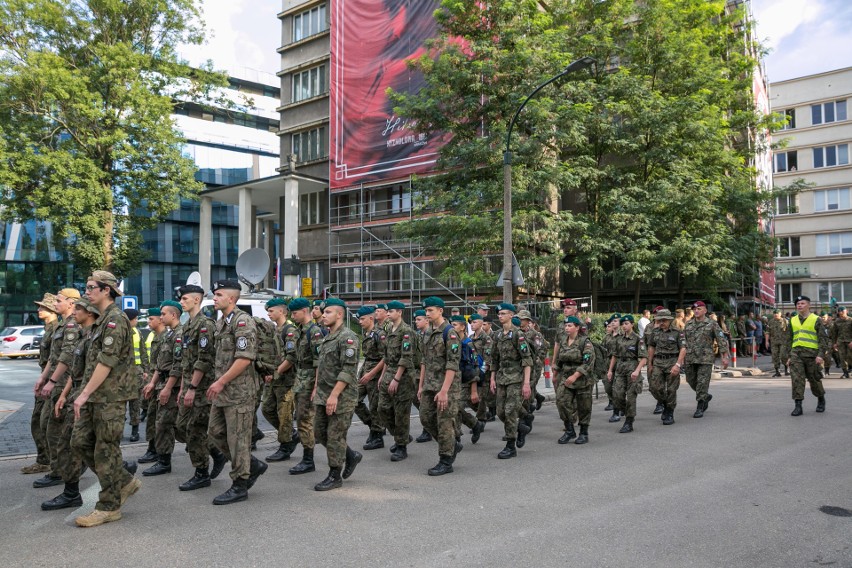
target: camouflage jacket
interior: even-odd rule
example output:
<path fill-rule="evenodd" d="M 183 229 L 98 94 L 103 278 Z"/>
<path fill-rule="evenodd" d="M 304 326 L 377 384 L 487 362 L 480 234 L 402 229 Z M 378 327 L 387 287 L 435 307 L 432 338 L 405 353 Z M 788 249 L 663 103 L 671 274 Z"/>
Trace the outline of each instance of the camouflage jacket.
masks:
<path fill-rule="evenodd" d="M 88 403 L 110 403 L 131 400 L 138 397 L 138 380 L 133 369 L 133 348 L 129 320 L 116 304 L 110 303 L 91 327 L 91 340 L 86 357 L 86 362 L 82 386 L 84 390 L 98 364 L 102 364 L 110 368 L 109 374 L 96 391 L 90 394 Z"/>
<path fill-rule="evenodd" d="M 421 366 L 425 368 L 423 391 L 440 391 L 443 387 L 446 371 L 455 371 L 451 389 L 460 389 L 461 379 L 460 372 L 461 340 L 449 322 L 445 320 L 436 328 L 430 326 L 424 334 L 422 344 L 422 361 Z M 448 328 L 446 341 L 444 341 L 444 330 Z"/>
<path fill-rule="evenodd" d="M 686 338 L 684 332 L 676 329 L 671 325 L 667 331 L 660 328 L 653 329 L 650 334 L 646 334 L 649 352 L 653 348 L 654 361 L 658 360 L 662 363 L 674 365 L 681 349 L 686 347 Z"/>
<path fill-rule="evenodd" d="M 58 326 L 60 325 L 58 320 L 45 324 L 44 331 L 39 349 L 39 367 L 43 370 L 46 366 L 50 364 L 50 357 L 52 338 L 53 334 Z"/>
<path fill-rule="evenodd" d="M 837 318 L 831 331 L 831 342 L 834 344 L 843 343 L 847 344 L 852 341 L 852 317 L 846 317 L 845 319 Z"/>
<path fill-rule="evenodd" d="M 727 353 L 729 348 L 726 337 L 717 322 L 706 316 L 701 322 L 694 317 L 685 324 L 684 331 L 687 343 L 686 364 L 712 364 L 714 360 L 714 340 L 718 345 L 720 353 Z"/>
<path fill-rule="evenodd" d="M 236 308 L 227 316 L 223 316 L 216 322 L 215 375 L 217 380 L 229 370 L 236 359 L 247 359 L 253 363 L 257 358 L 257 331 L 254 319 L 248 314 Z M 250 364 L 236 377 L 228 383 L 213 402 L 213 406 L 222 407 L 241 405 L 249 402 L 253 403 L 258 391 L 259 385 L 254 364 Z"/>
<path fill-rule="evenodd" d="M 492 352 L 491 372 L 496 372 L 496 384 L 502 386 L 520 383 L 524 381 L 524 367 L 534 367 L 533 355 L 525 334 L 520 328 L 513 326 L 508 331 L 501 330 L 495 343 Z"/>
<path fill-rule="evenodd" d="M 632 331 L 629 335 L 619 335 L 616 341 L 614 350 L 612 354 L 616 357 L 615 374 L 623 375 L 632 373 L 635 369 L 639 360 L 647 357 L 645 342 L 639 338 L 637 331 Z"/>
<path fill-rule="evenodd" d="M 160 389 L 164 386 L 170 377 L 177 377 L 176 386 L 179 386 L 182 375 L 183 333 L 183 328 L 180 324 L 172 329 L 167 329 L 163 342 L 160 347 L 158 355 L 157 367 L 159 374 L 157 388 Z"/>
<path fill-rule="evenodd" d="M 490 376 L 492 353 L 494 342 L 491 335 L 483 332 L 478 335 L 474 334 L 472 340 L 477 355 L 481 356 L 483 360 L 480 369 L 480 383 L 486 383 L 490 381 Z"/>
<path fill-rule="evenodd" d="M 533 366 L 538 367 L 543 367 L 545 358 L 549 355 L 547 351 L 547 343 L 543 335 L 532 327 L 526 330 L 522 330 L 530 348 L 533 356 Z"/>
<path fill-rule="evenodd" d="M 358 379 L 376 367 L 383 357 L 383 349 L 382 344 L 386 338 L 386 333 L 383 328 L 377 325 L 369 332 L 363 333 L 363 337 L 361 341 L 361 351 L 364 358 L 364 362 L 358 374 Z M 377 376 L 372 380 L 378 380 Z"/>
<path fill-rule="evenodd" d="M 557 380 L 563 382 L 575 372 L 579 372 L 581 376 L 569 388 L 579 389 L 591 387 L 596 380 L 594 376 L 595 356 L 594 346 L 588 336 L 578 336 L 569 346 L 567 334 L 563 334 L 555 364 L 555 368 Z"/>
<path fill-rule="evenodd" d="M 80 327 L 76 322 L 75 316 L 73 314 L 61 321 L 53 333 L 51 342 L 49 362 L 50 366 L 50 373 L 52 373 L 60 362 L 70 368 L 73 363 L 73 354 L 81 332 Z M 57 382 L 56 387 L 61 390 L 69 376 L 67 371 Z"/>
<path fill-rule="evenodd" d="M 167 336 L 167 330 L 164 329 L 161 333 L 150 332 L 154 334 L 149 350 L 149 380 L 157 368 L 157 362 L 158 364 L 160 350 Z"/>
<path fill-rule="evenodd" d="M 339 414 L 354 411 L 358 400 L 358 386 L 356 376 L 359 357 L 359 344 L 357 335 L 342 324 L 337 330 L 328 334 L 323 340 L 320 347 L 316 385 L 316 392 L 312 403 L 317 406 L 325 406 L 329 396 L 338 382 L 345 382 L 346 386 L 338 397 L 338 406 L 335 413 Z"/>
<path fill-rule="evenodd" d="M 311 320 L 307 324 L 299 325 L 299 330 L 296 346 L 296 372 L 298 380 L 293 388 L 294 392 L 311 391 L 314 386 L 319 357 L 319 351 L 324 336 L 319 326 Z"/>
<path fill-rule="evenodd" d="M 791 332 L 789 323 L 785 318 L 775 319 L 774 317 L 767 323 L 766 330 L 770 339 L 770 345 L 782 345 L 790 343 L 791 339 Z"/>
<path fill-rule="evenodd" d="M 276 330 L 275 324 L 268 320 L 257 317 L 253 317 L 256 331 L 256 357 L 254 360 L 254 365 L 258 376 L 262 381 L 266 376 L 271 376 L 275 377 L 277 373 L 277 368 L 281 362 L 281 342 Z"/>
<path fill-rule="evenodd" d="M 290 362 L 290 367 L 283 375 L 276 372 L 273 384 L 282 386 L 288 389 L 292 389 L 296 383 L 297 377 L 298 351 L 298 346 L 302 333 L 300 327 L 288 321 L 284 326 L 276 330 L 280 351 L 278 360 L 280 364 L 285 360 Z"/>
<path fill-rule="evenodd" d="M 78 386 L 82 383 L 85 371 L 87 354 L 91 344 L 91 335 L 92 327 L 88 328 L 81 328 L 75 347 L 73 354 L 71 366 L 69 366 L 71 378 L 74 384 Z"/>
<path fill-rule="evenodd" d="M 409 399 L 414 395 L 416 377 L 419 377 L 419 369 L 415 367 L 416 338 L 414 332 L 405 322 L 401 322 L 395 331 L 391 326 L 390 332 L 382 335 L 382 348 L 385 367 L 381 381 L 385 385 L 391 382 L 401 366 L 404 370 L 400 378 L 395 397 L 402 400 Z"/>
<path fill-rule="evenodd" d="M 198 312 L 183 328 L 183 340 L 181 360 L 182 392 L 187 393 L 195 371 L 203 372 L 202 380 L 197 385 L 198 394 L 194 397 L 193 406 L 205 406 L 210 404 L 204 394 L 214 380 L 215 340 L 215 322 L 202 312 Z"/>

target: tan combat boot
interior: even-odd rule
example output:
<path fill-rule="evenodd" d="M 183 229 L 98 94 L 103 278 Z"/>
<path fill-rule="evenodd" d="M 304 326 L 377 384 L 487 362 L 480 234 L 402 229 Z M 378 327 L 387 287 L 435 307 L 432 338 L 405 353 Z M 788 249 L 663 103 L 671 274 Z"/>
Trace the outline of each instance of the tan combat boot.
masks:
<path fill-rule="evenodd" d="M 35 463 L 30 465 L 22 467 L 20 471 L 23 474 L 29 474 L 46 473 L 50 471 L 50 466 L 46 464 Z"/>
<path fill-rule="evenodd" d="M 141 482 L 138 478 L 134 477 L 120 490 L 120 504 L 123 506 L 129 496 L 135 494 L 142 486 Z"/>
<path fill-rule="evenodd" d="M 116 521 L 122 518 L 121 510 L 109 511 L 95 510 L 87 515 L 78 517 L 74 520 L 78 527 L 92 527 L 104 524 L 108 522 Z"/>

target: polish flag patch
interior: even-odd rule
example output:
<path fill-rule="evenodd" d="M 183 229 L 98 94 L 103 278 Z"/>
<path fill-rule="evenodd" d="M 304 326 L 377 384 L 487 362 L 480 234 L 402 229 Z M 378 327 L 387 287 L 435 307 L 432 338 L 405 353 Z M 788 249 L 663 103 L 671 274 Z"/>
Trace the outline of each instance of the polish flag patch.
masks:
<path fill-rule="evenodd" d="M 241 321 L 237 323 L 237 327 L 245 327 L 246 325 L 247 324 L 243 321 Z"/>
<path fill-rule="evenodd" d="M 115 329 L 116 327 L 116 323 L 114 322 L 109 322 L 107 325 L 107 327 L 111 329 Z"/>
<path fill-rule="evenodd" d="M 347 344 L 351 345 L 354 344 L 354 340 L 350 339 L 347 339 Z"/>

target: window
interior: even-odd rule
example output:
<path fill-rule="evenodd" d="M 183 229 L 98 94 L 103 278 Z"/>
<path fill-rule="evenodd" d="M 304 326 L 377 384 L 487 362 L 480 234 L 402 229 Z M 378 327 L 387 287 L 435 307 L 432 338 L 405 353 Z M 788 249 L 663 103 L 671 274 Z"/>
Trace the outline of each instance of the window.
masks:
<path fill-rule="evenodd" d="M 801 256 L 800 241 L 800 237 L 781 237 L 780 240 L 777 252 L 777 257 L 797 257 Z"/>
<path fill-rule="evenodd" d="M 324 31 L 328 28 L 327 23 L 326 4 L 322 4 L 318 6 L 294 16 L 293 21 L 293 42 L 297 42 L 301 40 Z"/>
<path fill-rule="evenodd" d="M 398 186 L 391 189 L 389 193 L 389 208 L 392 213 L 408 213 L 411 209 L 411 194 L 409 186 Z"/>
<path fill-rule="evenodd" d="M 811 106 L 812 116 L 812 124 L 816 125 L 841 121 L 847 120 L 846 100 L 839 100 Z"/>
<path fill-rule="evenodd" d="M 837 189 L 819 190 L 814 192 L 814 211 L 826 211 L 843 210 L 852 208 L 852 204 L 850 204 L 850 188 L 835 188 Z"/>
<path fill-rule="evenodd" d="M 389 277 L 388 290 L 395 290 L 404 291 L 413 290 L 423 290 L 427 288 L 427 278 L 423 271 L 426 269 L 426 263 L 413 263 L 411 264 L 397 264 L 388 266 L 389 270 Z"/>
<path fill-rule="evenodd" d="M 293 134 L 293 142 L 292 151 L 296 156 L 298 162 L 305 162 L 327 157 L 328 142 L 326 126 L 319 128 Z"/>
<path fill-rule="evenodd" d="M 795 109 L 787 109 L 783 111 L 783 112 L 786 119 L 786 123 L 782 126 L 781 130 L 791 130 L 796 128 L 795 113 Z"/>
<path fill-rule="evenodd" d="M 818 298 L 819 302 L 828 304 L 833 297 L 838 302 L 847 302 L 852 301 L 852 281 L 847 281 L 843 282 L 827 282 L 819 283 L 818 288 Z"/>
<path fill-rule="evenodd" d="M 774 166 L 774 172 L 776 173 L 792 171 L 797 171 L 797 151 L 789 151 L 785 152 L 776 153 L 773 158 Z"/>
<path fill-rule="evenodd" d="M 327 93 L 326 68 L 325 64 L 320 66 L 309 69 L 293 74 L 292 87 L 292 101 L 296 102 L 312 98 Z"/>
<path fill-rule="evenodd" d="M 300 195 L 299 220 L 299 225 L 301 226 L 318 224 L 327 222 L 328 216 L 328 194 L 324 191 L 320 191 Z"/>
<path fill-rule="evenodd" d="M 852 232 L 846 232 L 844 233 L 822 234 L 816 236 L 816 256 L 822 256 L 840 255 L 847 254 L 852 254 Z"/>
<path fill-rule="evenodd" d="M 795 194 L 785 194 L 776 196 L 775 201 L 775 215 L 781 215 L 792 214 L 798 212 L 797 205 L 797 198 Z"/>
<path fill-rule="evenodd" d="M 798 296 L 802 294 L 802 283 L 786 283 L 784 284 L 779 284 L 777 297 L 781 303 L 793 303 L 793 300 Z"/>
<path fill-rule="evenodd" d="M 848 144 L 813 148 L 813 156 L 814 168 L 830 167 L 840 165 L 845 165 L 849 163 L 849 151 Z"/>
<path fill-rule="evenodd" d="M 365 285 L 362 290 L 363 283 L 361 277 L 361 267 L 352 267 L 350 268 L 341 268 L 335 270 L 335 285 L 333 290 L 333 294 L 352 293 L 363 291 L 367 291 Z"/>

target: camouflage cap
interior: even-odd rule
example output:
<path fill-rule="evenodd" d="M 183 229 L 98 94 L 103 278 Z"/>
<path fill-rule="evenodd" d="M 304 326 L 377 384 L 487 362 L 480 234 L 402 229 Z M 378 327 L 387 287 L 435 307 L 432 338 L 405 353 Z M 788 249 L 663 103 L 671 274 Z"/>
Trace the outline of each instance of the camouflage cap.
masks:
<path fill-rule="evenodd" d="M 486 304 L 482 303 L 477 306 L 477 310 L 478 309 L 486 311 L 489 311 L 490 307 Z"/>
<path fill-rule="evenodd" d="M 656 320 L 673 320 L 674 318 L 670 310 L 666 309 L 661 309 L 656 312 L 655 317 Z"/>
<path fill-rule="evenodd" d="M 91 276 L 88 279 L 105 285 L 111 288 L 118 296 L 122 296 L 124 294 L 118 289 L 119 282 L 117 278 L 111 273 L 107 271 L 99 270 L 93 272 Z"/>
<path fill-rule="evenodd" d="M 531 314 L 528 310 L 521 310 L 517 313 L 517 317 L 522 320 L 526 319 L 527 320 L 533 320 L 533 318 Z"/>
<path fill-rule="evenodd" d="M 100 310 L 95 306 L 86 298 L 81 298 L 76 301 L 74 305 L 96 316 L 100 316 L 101 314 Z"/>
<path fill-rule="evenodd" d="M 57 293 L 57 295 L 60 295 L 68 299 L 72 299 L 77 300 L 81 298 L 81 294 L 77 289 L 68 287 L 70 288 L 64 288 Z"/>
<path fill-rule="evenodd" d="M 52 312 L 56 313 L 56 305 L 55 307 L 56 300 L 56 296 L 51 293 L 45 293 L 41 301 L 35 301 L 34 304 L 40 307 Z"/>

